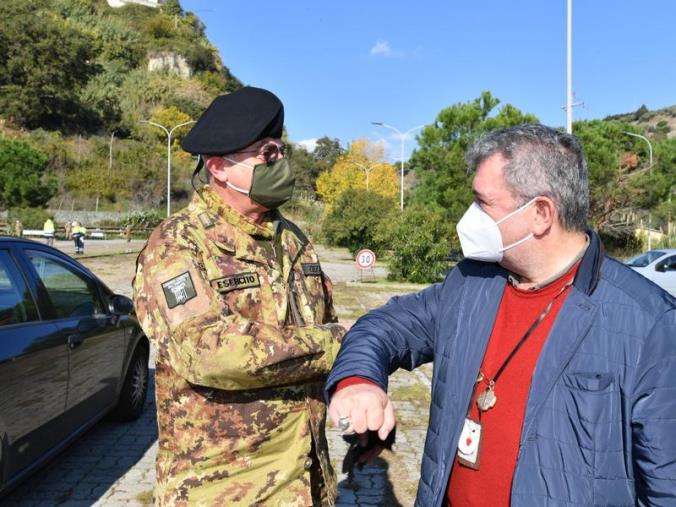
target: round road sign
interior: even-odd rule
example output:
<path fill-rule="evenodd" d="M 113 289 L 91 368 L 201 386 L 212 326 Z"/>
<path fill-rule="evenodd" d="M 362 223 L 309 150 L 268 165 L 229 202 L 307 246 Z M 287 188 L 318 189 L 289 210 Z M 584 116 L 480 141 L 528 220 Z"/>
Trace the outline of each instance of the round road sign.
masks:
<path fill-rule="evenodd" d="M 361 249 L 357 254 L 355 260 L 356 263 L 360 269 L 368 269 L 373 267 L 376 261 L 376 255 L 372 250 L 368 249 Z"/>

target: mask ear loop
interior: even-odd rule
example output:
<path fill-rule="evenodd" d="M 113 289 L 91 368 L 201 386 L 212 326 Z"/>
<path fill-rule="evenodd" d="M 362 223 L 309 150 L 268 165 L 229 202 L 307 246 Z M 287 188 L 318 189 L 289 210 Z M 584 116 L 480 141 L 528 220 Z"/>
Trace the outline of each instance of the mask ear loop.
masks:
<path fill-rule="evenodd" d="M 535 202 L 538 197 L 536 196 L 526 203 L 512 212 L 495 222 L 496 225 L 498 225 L 525 209 L 529 206 L 534 202 Z"/>
<path fill-rule="evenodd" d="M 535 197 L 516 210 L 494 223 L 498 225 L 526 208 L 536 201 L 537 197 Z M 515 247 L 531 239 L 534 235 L 533 233 L 529 233 L 527 236 L 507 246 L 500 249 L 499 251 L 502 253 Z"/>
<path fill-rule="evenodd" d="M 206 175 L 202 176 L 201 177 L 200 172 L 205 166 L 203 157 L 199 154 L 199 159 L 197 165 L 192 174 L 191 179 L 191 184 L 195 192 L 199 192 L 195 184 L 195 180 L 197 176 L 198 181 L 204 184 L 208 183 L 208 179 Z"/>

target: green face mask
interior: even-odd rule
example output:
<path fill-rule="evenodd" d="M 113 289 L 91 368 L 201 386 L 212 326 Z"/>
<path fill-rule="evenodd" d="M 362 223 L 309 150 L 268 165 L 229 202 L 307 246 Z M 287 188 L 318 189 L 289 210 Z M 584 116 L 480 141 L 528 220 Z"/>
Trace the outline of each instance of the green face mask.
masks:
<path fill-rule="evenodd" d="M 253 166 L 224 157 L 224 159 L 236 164 L 254 168 L 251 187 L 248 191 L 232 184 L 228 181 L 226 185 L 235 190 L 247 196 L 252 200 L 260 204 L 268 209 L 276 209 L 291 199 L 295 184 L 295 177 L 287 158 L 283 158 L 267 164 L 260 164 Z"/>

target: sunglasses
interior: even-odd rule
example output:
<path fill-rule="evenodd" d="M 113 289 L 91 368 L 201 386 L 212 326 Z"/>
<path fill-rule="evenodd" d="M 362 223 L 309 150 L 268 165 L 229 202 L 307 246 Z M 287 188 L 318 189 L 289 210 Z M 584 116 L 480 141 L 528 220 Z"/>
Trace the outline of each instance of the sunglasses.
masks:
<path fill-rule="evenodd" d="M 236 152 L 245 154 L 248 153 L 254 153 L 261 157 L 268 163 L 271 161 L 276 160 L 286 155 L 288 151 L 287 145 L 271 142 L 262 146 L 255 150 L 247 150 Z"/>

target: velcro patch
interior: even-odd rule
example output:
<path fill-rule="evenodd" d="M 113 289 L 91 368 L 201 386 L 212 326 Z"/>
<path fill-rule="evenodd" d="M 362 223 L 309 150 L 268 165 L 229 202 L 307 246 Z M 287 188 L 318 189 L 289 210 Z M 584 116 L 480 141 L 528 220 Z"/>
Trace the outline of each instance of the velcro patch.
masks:
<path fill-rule="evenodd" d="M 168 308 L 172 308 L 184 304 L 191 299 L 195 298 L 197 294 L 191 277 L 189 272 L 187 271 L 161 284 L 164 293 Z"/>
<path fill-rule="evenodd" d="M 225 293 L 234 290 L 249 288 L 260 287 L 260 283 L 259 274 L 252 272 L 246 272 L 229 276 L 214 280 L 211 283 L 218 292 Z"/>
<path fill-rule="evenodd" d="M 214 226 L 214 224 L 210 216 L 206 213 L 202 213 L 198 215 L 198 217 L 200 221 L 205 228 L 210 228 Z"/>
<path fill-rule="evenodd" d="M 321 276 L 322 272 L 321 267 L 319 263 L 302 263 L 302 268 L 304 276 Z"/>

